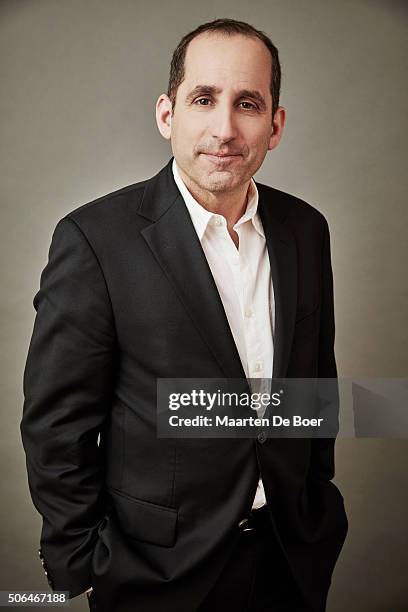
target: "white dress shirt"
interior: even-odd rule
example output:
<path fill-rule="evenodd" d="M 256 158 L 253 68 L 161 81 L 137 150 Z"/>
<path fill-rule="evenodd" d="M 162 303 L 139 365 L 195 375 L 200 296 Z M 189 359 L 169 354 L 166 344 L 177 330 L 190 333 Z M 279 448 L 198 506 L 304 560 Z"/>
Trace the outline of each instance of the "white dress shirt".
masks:
<path fill-rule="evenodd" d="M 251 179 L 248 193 L 246 211 L 233 227 L 239 238 L 239 248 L 236 247 L 227 229 L 227 222 L 224 216 L 210 212 L 197 202 L 188 190 L 180 175 L 174 158 L 172 168 L 175 181 L 188 210 L 211 271 L 221 299 L 246 377 L 250 379 L 271 379 L 273 364 L 273 341 L 275 314 L 275 305 L 269 258 L 261 220 L 257 211 L 258 203 L 258 192 L 255 182 Z M 260 478 L 252 508 L 258 508 L 266 503 L 264 488 Z M 256 388 L 256 392 L 270 392 L 270 388 L 263 385 Z"/>

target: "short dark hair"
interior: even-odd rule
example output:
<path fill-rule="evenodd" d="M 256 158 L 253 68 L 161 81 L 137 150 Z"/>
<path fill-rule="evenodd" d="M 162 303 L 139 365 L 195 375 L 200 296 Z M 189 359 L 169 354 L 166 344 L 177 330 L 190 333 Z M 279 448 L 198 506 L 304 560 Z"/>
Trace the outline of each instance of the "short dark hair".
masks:
<path fill-rule="evenodd" d="M 253 38 L 257 38 L 263 42 L 270 52 L 272 61 L 271 77 L 270 84 L 270 90 L 272 97 L 272 118 L 274 116 L 279 104 L 280 89 L 281 81 L 281 68 L 279 58 L 278 50 L 266 34 L 247 23 L 233 19 L 223 18 L 202 24 L 192 31 L 183 36 L 173 53 L 170 69 L 170 73 L 167 94 L 171 101 L 174 110 L 178 88 L 184 79 L 185 74 L 185 58 L 188 45 L 194 38 L 203 33 L 221 33 L 229 36 L 239 34 Z"/>

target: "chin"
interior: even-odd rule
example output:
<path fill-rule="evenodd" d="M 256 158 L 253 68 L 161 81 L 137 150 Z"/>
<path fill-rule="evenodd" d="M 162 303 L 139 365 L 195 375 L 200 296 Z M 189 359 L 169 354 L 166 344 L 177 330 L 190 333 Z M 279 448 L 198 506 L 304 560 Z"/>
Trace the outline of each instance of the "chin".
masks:
<path fill-rule="evenodd" d="M 238 185 L 240 181 L 240 177 L 227 172 L 223 172 L 214 172 L 209 175 L 202 176 L 200 181 L 203 187 L 207 189 L 219 190 L 224 189 L 230 189 Z"/>
<path fill-rule="evenodd" d="M 203 188 L 204 188 L 209 191 L 215 192 L 219 192 L 223 191 L 230 190 L 235 187 L 235 182 L 230 180 L 218 180 L 220 181 L 215 180 L 211 181 L 211 180 L 203 183 Z"/>

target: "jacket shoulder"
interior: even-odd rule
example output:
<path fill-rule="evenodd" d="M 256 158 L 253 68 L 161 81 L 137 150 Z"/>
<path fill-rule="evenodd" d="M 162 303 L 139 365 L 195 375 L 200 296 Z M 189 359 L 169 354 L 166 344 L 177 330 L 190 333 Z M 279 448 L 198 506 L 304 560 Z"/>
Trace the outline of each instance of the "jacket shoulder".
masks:
<path fill-rule="evenodd" d="M 288 219 L 292 224 L 305 223 L 321 225 L 327 225 L 327 221 L 322 212 L 312 205 L 299 197 L 289 193 L 261 183 L 256 183 L 259 191 L 263 196 L 266 202 L 270 202 L 277 210 L 277 215 L 282 219 Z"/>
<path fill-rule="evenodd" d="M 68 212 L 65 216 L 75 222 L 80 226 L 101 221 L 109 222 L 115 218 L 125 216 L 130 209 L 134 210 L 141 202 L 146 185 L 149 179 L 126 186 L 81 205 Z"/>

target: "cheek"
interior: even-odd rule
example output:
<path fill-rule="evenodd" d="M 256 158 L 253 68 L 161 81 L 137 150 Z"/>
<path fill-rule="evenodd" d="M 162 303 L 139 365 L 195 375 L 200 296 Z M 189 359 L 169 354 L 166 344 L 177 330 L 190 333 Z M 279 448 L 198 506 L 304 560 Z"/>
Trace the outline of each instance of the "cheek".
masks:
<path fill-rule="evenodd" d="M 201 141 L 200 138 L 202 131 L 195 125 L 190 121 L 185 121 L 182 125 L 178 125 L 172 134 L 174 138 L 174 144 L 182 153 L 182 149 L 184 149 L 184 153 L 188 155 L 188 150 L 192 148 Z"/>
<path fill-rule="evenodd" d="M 264 124 L 260 125 L 259 122 L 254 122 L 254 123 L 247 125 L 244 132 L 246 138 L 246 142 L 253 148 L 263 148 L 269 144 L 269 140 L 271 135 L 271 126 Z"/>

